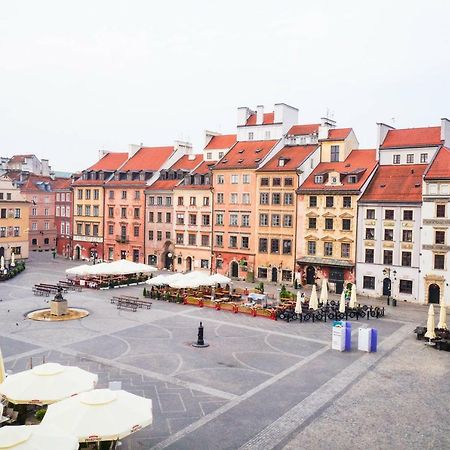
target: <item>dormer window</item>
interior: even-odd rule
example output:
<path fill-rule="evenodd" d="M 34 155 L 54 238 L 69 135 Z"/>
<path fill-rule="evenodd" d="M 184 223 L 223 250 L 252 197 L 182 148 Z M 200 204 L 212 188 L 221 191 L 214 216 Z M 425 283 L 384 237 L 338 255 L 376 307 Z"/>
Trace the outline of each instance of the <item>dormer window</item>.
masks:
<path fill-rule="evenodd" d="M 324 183 L 324 179 L 323 175 L 316 175 L 314 178 L 315 185 L 316 184 L 322 184 Z"/>
<path fill-rule="evenodd" d="M 254 134 L 253 132 L 249 132 L 248 137 L 249 140 L 253 140 L 254 138 Z"/>
<path fill-rule="evenodd" d="M 349 175 L 348 178 L 348 182 L 349 184 L 353 184 L 357 183 L 357 176 L 355 175 Z"/>
<path fill-rule="evenodd" d="M 286 162 L 286 160 L 282 158 L 280 158 L 278 162 L 278 166 L 280 167 L 284 167 Z"/>
<path fill-rule="evenodd" d="M 331 184 L 336 184 L 337 182 L 337 177 L 332 177 L 331 180 Z"/>
<path fill-rule="evenodd" d="M 245 149 L 241 149 L 237 152 L 241 154 L 244 153 Z"/>
<path fill-rule="evenodd" d="M 259 153 L 263 150 L 261 148 L 257 148 L 255 151 L 255 153 Z"/>

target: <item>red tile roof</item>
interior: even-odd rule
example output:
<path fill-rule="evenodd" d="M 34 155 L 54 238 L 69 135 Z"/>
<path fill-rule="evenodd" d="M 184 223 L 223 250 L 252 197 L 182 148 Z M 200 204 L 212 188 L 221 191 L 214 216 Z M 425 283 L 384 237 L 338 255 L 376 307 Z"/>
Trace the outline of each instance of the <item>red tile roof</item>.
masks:
<path fill-rule="evenodd" d="M 328 129 L 328 138 L 323 140 L 336 141 L 345 140 L 349 135 L 352 131 L 352 128 L 336 128 L 332 129 Z"/>
<path fill-rule="evenodd" d="M 269 140 L 265 141 L 238 141 L 236 144 L 214 167 L 215 170 L 230 169 L 256 169 L 262 160 L 279 141 L 277 140 Z"/>
<path fill-rule="evenodd" d="M 306 124 L 302 125 L 296 125 L 292 126 L 290 130 L 288 131 L 288 135 L 297 135 L 295 136 L 304 135 L 308 135 L 319 132 L 318 131 L 318 127 L 319 129 L 320 124 Z"/>
<path fill-rule="evenodd" d="M 80 186 L 100 186 L 106 183 L 106 180 L 99 180 L 87 179 L 79 178 L 78 180 L 74 181 L 73 185 Z"/>
<path fill-rule="evenodd" d="M 182 180 L 178 179 L 164 180 L 158 179 L 158 180 L 154 182 L 151 186 L 148 187 L 148 189 L 153 190 L 173 190 L 173 189 L 176 185 L 182 181 Z"/>
<path fill-rule="evenodd" d="M 189 171 L 195 168 L 203 159 L 203 155 L 201 154 L 195 154 L 191 155 L 186 155 L 182 156 L 179 160 L 172 165 L 169 170 L 189 170 Z"/>
<path fill-rule="evenodd" d="M 425 176 L 425 179 L 450 179 L 450 149 L 446 147 L 442 147 L 438 152 L 431 164 Z"/>
<path fill-rule="evenodd" d="M 172 154 L 174 151 L 174 146 L 167 146 L 163 147 L 141 147 L 120 169 L 120 171 L 154 171 L 159 170 L 162 166 Z"/>
<path fill-rule="evenodd" d="M 52 191 L 52 185 L 53 181 L 50 177 L 34 175 L 30 175 L 27 179 L 26 181 L 21 188 L 21 190 L 25 191 L 29 191 L 46 192 L 38 187 L 41 183 L 46 183 L 50 185 Z"/>
<path fill-rule="evenodd" d="M 230 148 L 236 143 L 237 137 L 235 134 L 231 134 L 227 135 L 222 135 L 214 136 L 210 141 L 205 148 L 205 150 L 223 149 L 227 149 Z"/>
<path fill-rule="evenodd" d="M 66 190 L 70 188 L 72 184 L 72 180 L 69 178 L 55 178 L 55 179 L 52 184 L 54 190 L 60 190 L 64 189 Z"/>
<path fill-rule="evenodd" d="M 263 124 L 273 124 L 274 122 L 274 112 L 270 112 L 272 113 L 264 113 L 263 116 Z M 256 125 L 256 121 L 257 115 L 255 114 L 251 114 L 248 118 L 245 126 L 249 126 Z"/>
<path fill-rule="evenodd" d="M 214 167 L 215 163 L 216 162 L 207 161 L 203 161 L 193 172 L 193 174 L 205 175 L 209 173 L 211 168 Z"/>
<path fill-rule="evenodd" d="M 399 148 L 418 147 L 435 146 L 441 144 L 440 127 L 427 127 L 419 128 L 401 129 L 389 130 L 380 148 Z"/>
<path fill-rule="evenodd" d="M 31 158 L 35 156 L 36 155 L 30 154 L 26 154 L 28 155 L 14 155 L 10 158 L 9 163 L 24 163 L 26 158 Z"/>
<path fill-rule="evenodd" d="M 275 155 L 262 167 L 257 170 L 262 171 L 292 171 L 297 169 L 303 162 L 307 157 L 317 149 L 317 145 L 305 145 L 303 146 L 286 146 L 279 152 Z M 279 159 L 285 159 L 285 162 L 283 166 L 279 165 Z"/>
<path fill-rule="evenodd" d="M 111 171 L 116 170 L 126 161 L 128 157 L 128 153 L 124 152 L 109 152 L 103 156 L 99 161 L 92 166 L 86 170 L 93 171 L 101 171 L 99 170 L 107 171 Z"/>
<path fill-rule="evenodd" d="M 373 178 L 365 192 L 361 198 L 361 201 L 368 202 L 393 202 L 397 203 L 406 202 L 406 203 L 413 202 L 421 203 L 422 199 L 422 177 L 427 165 L 393 165 L 379 166 Z"/>
<path fill-rule="evenodd" d="M 375 158 L 377 152 L 373 149 L 368 150 L 352 150 L 344 162 L 330 162 L 320 163 L 308 177 L 299 189 L 299 192 L 306 191 L 359 191 L 375 168 L 377 164 Z M 341 176 L 340 184 L 334 185 L 327 184 L 327 180 L 322 184 L 315 183 L 315 176 L 329 173 L 330 172 L 338 172 Z M 349 183 L 347 175 L 358 175 L 358 179 L 356 183 Z"/>

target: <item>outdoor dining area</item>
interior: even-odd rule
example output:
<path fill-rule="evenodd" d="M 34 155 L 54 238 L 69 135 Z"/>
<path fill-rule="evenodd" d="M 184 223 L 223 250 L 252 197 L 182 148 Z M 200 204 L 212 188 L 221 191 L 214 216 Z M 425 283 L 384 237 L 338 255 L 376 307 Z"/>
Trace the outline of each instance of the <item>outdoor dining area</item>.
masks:
<path fill-rule="evenodd" d="M 426 344 L 431 347 L 433 347 L 438 350 L 450 351 L 450 332 L 447 325 L 447 312 L 445 304 L 442 301 L 439 306 L 439 319 L 436 327 L 435 318 L 434 305 L 430 304 L 428 309 L 427 322 L 426 327 L 420 326 L 416 327 L 415 332 L 418 340 L 427 339 Z"/>
<path fill-rule="evenodd" d="M 154 267 L 146 264 L 138 263 L 122 259 L 107 263 L 101 263 L 93 265 L 84 264 L 65 270 L 66 275 L 71 282 L 78 286 L 87 287 L 95 289 L 107 289 L 116 288 L 124 286 L 136 285 L 146 281 L 151 273 L 158 270 Z"/>
<path fill-rule="evenodd" d="M 44 363 L 27 370 L 6 376 L 0 350 L 0 449 L 41 450 L 115 449 L 120 440 L 152 424 L 152 400 L 118 389 L 111 382 L 110 389 L 95 389 L 99 376 L 75 366 L 66 366 L 55 363 Z"/>

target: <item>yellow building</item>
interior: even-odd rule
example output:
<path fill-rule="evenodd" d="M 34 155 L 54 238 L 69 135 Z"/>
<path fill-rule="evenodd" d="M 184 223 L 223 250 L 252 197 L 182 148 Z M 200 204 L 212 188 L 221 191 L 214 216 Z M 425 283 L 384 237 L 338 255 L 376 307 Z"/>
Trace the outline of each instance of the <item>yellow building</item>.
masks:
<path fill-rule="evenodd" d="M 21 193 L 19 188 L 14 187 L 11 180 L 5 175 L 0 178 L 0 257 L 4 257 L 6 265 L 10 263 L 12 253 L 15 254 L 16 260 L 28 258 L 29 247 L 28 238 L 29 216 L 29 204 Z"/>

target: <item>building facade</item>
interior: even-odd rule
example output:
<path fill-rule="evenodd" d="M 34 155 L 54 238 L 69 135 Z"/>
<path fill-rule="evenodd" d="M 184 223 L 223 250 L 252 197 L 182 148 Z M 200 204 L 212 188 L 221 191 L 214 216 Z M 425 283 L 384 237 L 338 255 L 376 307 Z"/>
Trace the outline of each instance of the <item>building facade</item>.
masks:
<path fill-rule="evenodd" d="M 73 219 L 72 214 L 73 208 L 71 183 L 73 182 L 71 178 L 56 178 L 53 182 L 53 189 L 55 193 L 55 224 L 57 236 L 56 237 L 56 248 L 57 254 L 66 258 L 70 258 L 73 256 L 72 235 L 72 225 Z"/>

